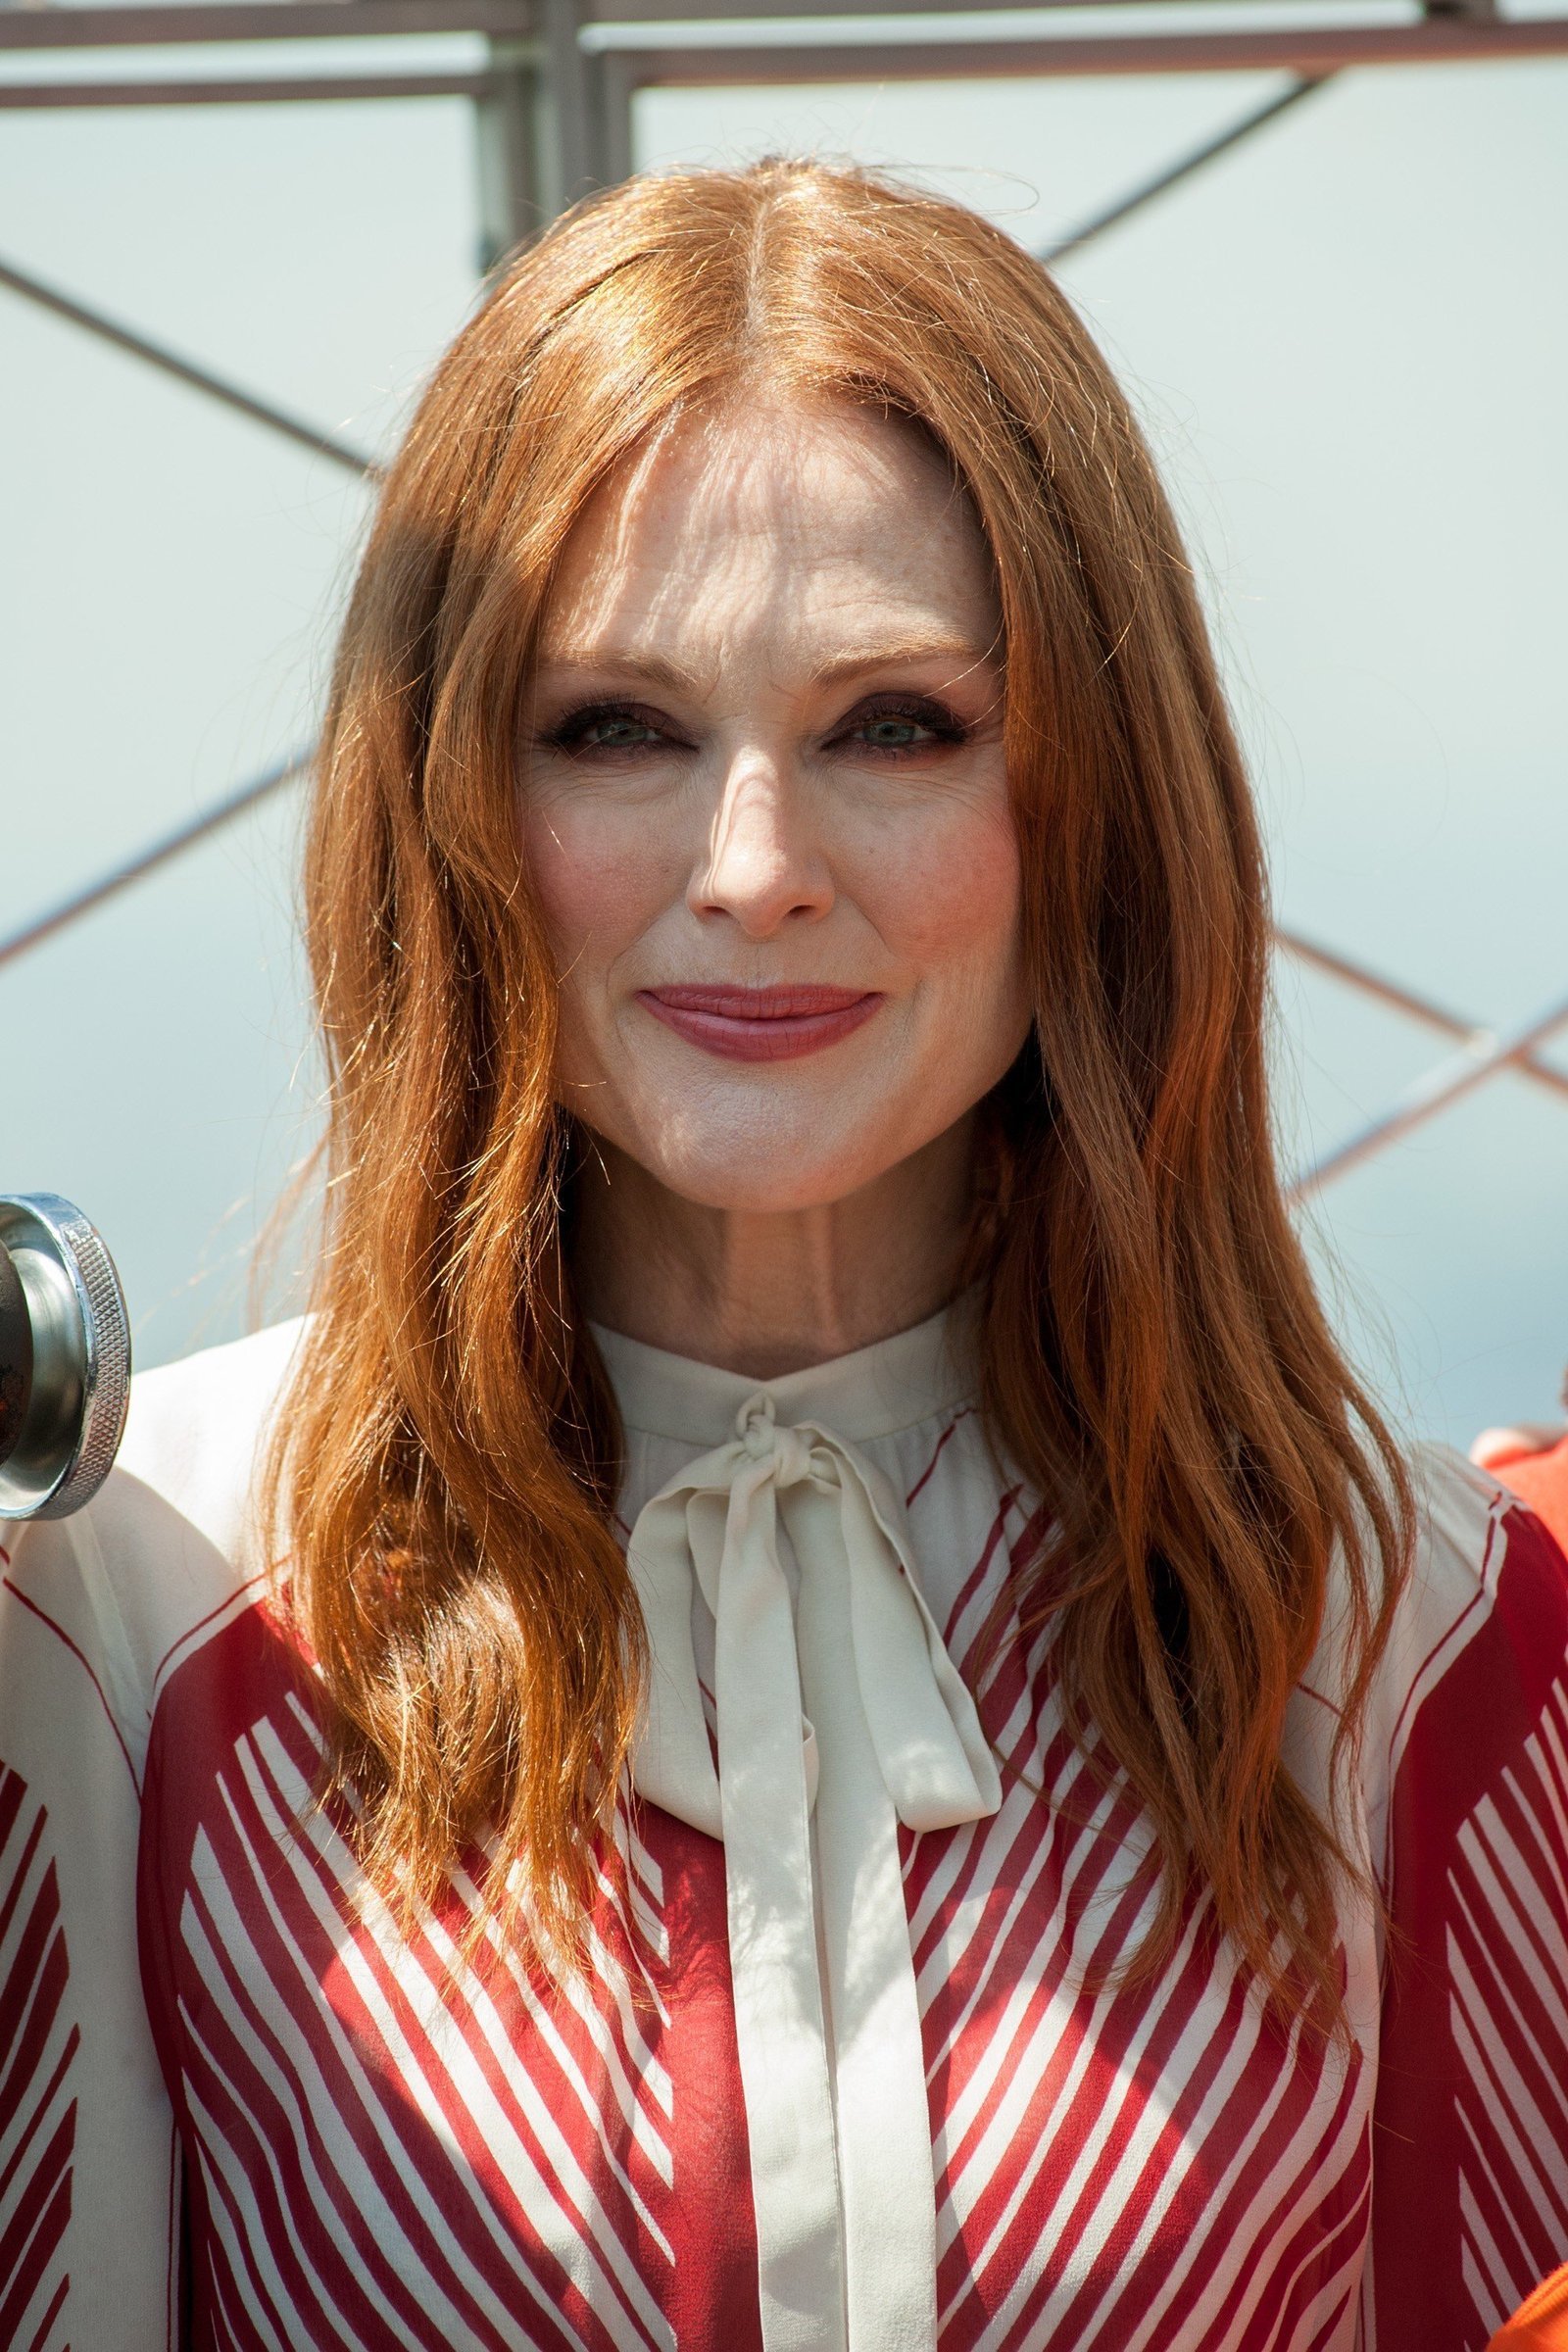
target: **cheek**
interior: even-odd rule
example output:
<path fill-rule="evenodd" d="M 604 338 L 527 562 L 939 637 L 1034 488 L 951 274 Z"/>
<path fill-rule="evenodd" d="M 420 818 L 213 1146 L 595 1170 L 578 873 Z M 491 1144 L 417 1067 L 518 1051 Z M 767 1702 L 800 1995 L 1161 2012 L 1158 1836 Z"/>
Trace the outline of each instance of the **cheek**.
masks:
<path fill-rule="evenodd" d="M 1021 869 L 1015 832 L 1004 805 L 950 809 L 879 843 L 877 856 L 866 858 L 864 906 L 888 945 L 932 980 L 948 979 L 1009 1000 L 1020 984 L 1019 921 L 1021 903 Z"/>
<path fill-rule="evenodd" d="M 656 862 L 628 837 L 626 824 L 587 802 L 534 804 L 523 801 L 519 823 L 522 855 L 540 915 L 566 993 L 580 993 L 651 920 L 659 903 Z"/>

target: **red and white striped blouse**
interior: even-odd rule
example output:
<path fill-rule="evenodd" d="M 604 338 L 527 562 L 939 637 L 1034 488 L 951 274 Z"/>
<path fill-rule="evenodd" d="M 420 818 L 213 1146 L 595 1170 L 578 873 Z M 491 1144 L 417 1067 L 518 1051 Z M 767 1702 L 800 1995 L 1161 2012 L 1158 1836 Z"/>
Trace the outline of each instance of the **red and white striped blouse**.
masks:
<path fill-rule="evenodd" d="M 1170 1965 L 1133 1989 L 1086 1990 L 1085 1975 L 1138 1933 L 1138 1811 L 1060 1734 L 1047 1638 L 979 1660 L 978 1638 L 1033 1536 L 1032 1507 L 994 1468 L 939 1321 L 821 1369 L 760 1386 L 606 1338 L 629 1435 L 625 1513 L 663 1587 L 655 1675 L 697 1680 L 713 1744 L 641 1767 L 602 1864 L 590 1976 L 553 1984 L 503 1949 L 451 1974 L 473 1887 L 462 1872 L 412 1939 L 400 1940 L 358 1875 L 347 1824 L 310 1803 L 320 1744 L 312 1680 L 270 1610 L 246 1493 L 293 1332 L 287 1328 L 140 1379 L 121 1466 L 87 1512 L 7 1534 L 0 1620 L 0 2344 L 24 2352 L 741 2352 L 793 2344 L 939 2352 L 1476 2352 L 1535 2281 L 1568 2254 L 1568 1570 L 1530 1516 L 1453 1457 L 1424 1457 L 1421 1558 L 1380 1676 L 1350 1822 L 1385 1892 L 1385 1918 L 1348 1898 L 1342 1922 L 1350 2049 L 1271 2023 L 1199 1899 Z M 746 1832 L 743 1761 L 725 1761 L 724 1708 L 768 1732 L 769 1684 L 710 1593 L 748 1544 L 801 1619 L 800 1705 L 819 1705 L 805 1741 L 808 1943 L 778 1957 L 794 1865 Z M 854 1865 L 854 1739 L 888 1777 L 890 1841 L 908 1952 L 867 1996 L 833 1910 L 886 1938 L 888 1891 Z M 840 1541 L 884 1551 L 842 1642 L 805 1623 L 836 1595 L 805 1553 Z M 1326 1653 L 1294 1703 L 1287 1761 L 1321 1802 L 1334 1669 Z M 924 2230 L 933 2278 L 879 2302 L 879 2247 Z M 928 2135 L 896 2127 L 911 2084 L 888 2080 L 907 2031 Z M 942 1826 L 910 1827 L 930 1788 L 969 1789 Z M 808 2155 L 825 2053 L 828 2180 Z M 790 2263 L 826 2227 L 837 2251 L 821 2266 Z M 865 1630 L 889 1610 L 887 1683 Z"/>

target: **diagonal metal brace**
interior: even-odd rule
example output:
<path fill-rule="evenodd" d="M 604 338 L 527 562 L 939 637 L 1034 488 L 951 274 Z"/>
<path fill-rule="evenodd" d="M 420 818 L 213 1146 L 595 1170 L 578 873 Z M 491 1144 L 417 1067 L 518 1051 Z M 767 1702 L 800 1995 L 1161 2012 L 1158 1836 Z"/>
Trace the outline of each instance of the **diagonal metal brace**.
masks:
<path fill-rule="evenodd" d="M 1275 928 L 1275 943 L 1286 954 L 1420 1023 L 1461 1041 L 1469 1050 L 1486 1051 L 1494 1041 L 1495 1032 L 1484 1025 L 1475 1023 L 1361 964 L 1279 926 Z M 1512 1067 L 1555 1093 L 1568 1097 L 1568 1074 L 1531 1053 L 1521 1054 Z"/>
<path fill-rule="evenodd" d="M 314 757 L 314 750 L 295 754 L 222 797 L 183 824 L 163 835 L 0 940 L 0 967 L 37 947 L 124 889 L 235 819 L 307 771 Z"/>
<path fill-rule="evenodd" d="M 0 260 L 0 286 L 242 415 L 362 477 L 376 478 L 379 468 L 365 455 L 277 407 L 255 396 L 10 264 Z"/>
<path fill-rule="evenodd" d="M 1501 1071 L 1518 1063 L 1568 1025 L 1568 1000 L 1561 1000 L 1512 1032 L 1488 1038 L 1478 1036 L 1468 1048 L 1426 1074 L 1407 1089 L 1390 1111 L 1321 1157 L 1288 1187 L 1288 1197 L 1296 1201 L 1405 1136 Z"/>
<path fill-rule="evenodd" d="M 1038 258 L 1052 266 L 1075 254 L 1089 242 L 1135 214 L 1320 90 L 1334 77 L 1331 72 L 1298 77 L 1270 100 L 1120 199 L 1060 241 L 1042 251 Z"/>

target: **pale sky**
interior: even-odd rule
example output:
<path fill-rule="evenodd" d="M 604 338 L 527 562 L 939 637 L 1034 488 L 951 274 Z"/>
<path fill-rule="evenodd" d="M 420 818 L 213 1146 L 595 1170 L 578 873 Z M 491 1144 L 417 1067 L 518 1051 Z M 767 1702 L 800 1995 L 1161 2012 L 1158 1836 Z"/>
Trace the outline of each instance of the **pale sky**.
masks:
<path fill-rule="evenodd" d="M 1507 1027 L 1568 991 L 1568 60 L 1349 74 L 1064 268 L 1063 278 L 1131 386 L 1191 529 L 1265 811 L 1282 919 L 1485 1022 Z M 347 478 L 0 293 L 0 930 L 308 736 L 368 500 Z M 460 101 L 0 116 L 0 253 L 369 449 L 382 445 L 473 295 L 472 130 Z M 295 807 L 281 802 L 0 976 L 0 1188 L 63 1190 L 100 1223 L 124 1271 L 143 1364 L 245 1327 L 245 1256 L 258 1218 L 311 1126 L 308 1028 L 290 931 Z M 1508 1075 L 1321 1198 L 1311 1223 L 1350 1341 L 1406 1424 L 1464 1442 L 1483 1421 L 1550 1414 L 1568 1348 L 1568 1102 Z M 853 154 L 918 171 L 1042 246 L 1278 87 L 1265 76 L 648 95 L 639 104 L 642 160 L 719 161 L 767 150 Z M 1330 1147 L 1443 1054 L 1443 1040 L 1281 967 L 1281 1122 L 1296 1159 Z"/>

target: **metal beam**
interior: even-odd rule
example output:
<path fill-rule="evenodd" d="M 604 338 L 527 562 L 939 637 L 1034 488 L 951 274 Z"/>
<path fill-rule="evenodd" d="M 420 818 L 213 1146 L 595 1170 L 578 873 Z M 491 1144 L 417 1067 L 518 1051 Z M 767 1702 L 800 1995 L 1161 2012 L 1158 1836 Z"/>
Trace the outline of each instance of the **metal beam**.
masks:
<path fill-rule="evenodd" d="M 57 111 L 204 105 L 245 105 L 441 98 L 485 99 L 493 87 L 494 76 L 483 73 L 411 75 L 327 76 L 153 80 L 32 82 L 0 81 L 0 111 L 36 110 Z"/>
<path fill-rule="evenodd" d="M 0 287 L 25 300 L 272 431 L 361 476 L 374 476 L 378 469 L 360 452 L 273 405 L 263 400 L 9 264 L 0 261 Z"/>
<path fill-rule="evenodd" d="M 165 834 L 0 940 L 0 966 L 7 964 L 255 807 L 307 770 L 315 751 L 292 756 L 227 795 L 185 823 Z"/>
<path fill-rule="evenodd" d="M 600 60 L 586 52 L 581 40 L 582 15 L 580 0 L 538 0 L 541 48 L 540 68 L 554 138 L 554 153 L 545 159 L 550 177 L 542 191 L 550 217 L 595 187 L 605 184 Z"/>
<path fill-rule="evenodd" d="M 1274 937 L 1278 948 L 1299 961 L 1417 1022 L 1482 1051 L 1490 1046 L 1494 1033 L 1411 991 L 1361 964 L 1288 930 L 1276 926 Z M 1520 1073 L 1568 1098 L 1568 1074 L 1530 1054 L 1520 1057 L 1516 1065 Z"/>
<path fill-rule="evenodd" d="M 1402 1138 L 1504 1069 L 1521 1062 L 1568 1025 L 1568 1000 L 1560 1001 L 1510 1033 L 1499 1036 L 1479 1035 L 1470 1047 L 1427 1074 L 1404 1092 L 1392 1109 L 1323 1156 L 1289 1186 L 1289 1198 L 1298 1200 Z"/>
<path fill-rule="evenodd" d="M 1281 93 L 1119 200 L 1039 255 L 1043 261 L 1054 265 L 1071 256 L 1106 230 L 1118 224 L 1163 195 L 1322 88 L 1333 76 L 1325 75 L 1296 81 Z"/>
<path fill-rule="evenodd" d="M 135 46 L 182 46 L 242 41 L 333 39 L 472 32 L 513 39 L 526 39 L 534 29 L 530 0 L 235 0 L 232 6 L 192 0 L 192 5 L 125 6 L 0 6 L 0 51 Z"/>
<path fill-rule="evenodd" d="M 1048 36 L 817 45 L 684 44 L 665 47 L 637 46 L 637 27 L 604 45 L 635 88 L 761 86 L 1235 71 L 1276 71 L 1313 81 L 1343 70 L 1384 65 L 1448 64 L 1568 54 L 1568 17 L 1492 22 L 1446 17 L 1398 26 L 1345 25 L 1170 34 L 1143 29 L 1087 38 Z"/>
<path fill-rule="evenodd" d="M 479 111 L 480 273 L 487 273 L 505 255 L 586 193 L 629 174 L 629 93 L 620 104 L 625 126 L 612 130 L 607 119 L 608 61 L 583 44 L 583 0 L 535 0 L 537 38 L 529 43 L 492 47 L 497 69 Z"/>
<path fill-rule="evenodd" d="M 477 182 L 477 272 L 482 279 L 551 215 L 542 211 L 542 149 L 548 138 L 541 82 L 534 45 L 492 43 L 489 81 L 475 108 Z"/>
<path fill-rule="evenodd" d="M 1171 33 L 1157 29 L 1163 0 L 1116 0 L 1127 28 L 1087 38 L 1047 35 L 949 38 L 878 41 L 782 41 L 761 46 L 723 36 L 757 20 L 735 14 L 739 0 L 703 0 L 685 16 L 714 25 L 714 40 L 676 39 L 662 0 L 235 0 L 233 5 L 128 7 L 7 6 L 0 0 L 0 51 L 480 32 L 493 41 L 491 72 L 293 76 L 0 84 L 0 111 L 359 100 L 456 96 L 479 102 L 486 265 L 588 188 L 624 176 L 631 168 L 630 111 L 638 89 L 664 86 L 750 86 L 1237 70 L 1286 72 L 1310 86 L 1347 68 L 1568 54 L 1568 16 L 1511 21 L 1489 12 L 1490 0 L 1430 0 L 1425 20 L 1388 26 L 1346 24 Z M 809 0 L 808 11 L 777 10 L 806 33 L 815 18 L 921 13 L 950 20 L 959 11 L 922 0 Z M 998 0 L 1002 8 L 1073 6 L 1076 0 Z"/>
<path fill-rule="evenodd" d="M 472 32 L 507 41 L 546 35 L 541 0 L 190 0 L 190 4 L 58 6 L 0 2 L 0 49 L 52 49 L 351 38 Z M 953 20 L 972 14 L 1003 15 L 1078 7 L 1082 0 L 763 0 L 760 6 L 745 0 L 582 0 L 581 21 L 597 28 L 647 27 L 646 38 L 614 41 L 621 48 L 668 46 L 656 37 L 677 24 L 710 24 L 732 30 L 758 20 L 800 22 L 807 48 L 815 23 L 843 18 L 918 17 Z M 1471 19 L 1496 15 L 1486 0 L 1428 0 L 1429 14 Z M 1146 29 L 1172 0 L 1113 0 Z M 932 38 L 950 46 L 945 30 Z"/>
<path fill-rule="evenodd" d="M 672 23 L 735 25 L 759 17 L 764 20 L 802 19 L 808 22 L 845 17 L 943 17 L 953 19 L 978 12 L 990 15 L 1082 6 L 1084 0 L 800 0 L 800 5 L 762 0 L 749 7 L 744 0 L 585 0 L 584 21 L 595 24 L 665 26 Z M 1154 13 L 1172 0 L 1114 0 L 1114 5 Z"/>
<path fill-rule="evenodd" d="M 969 12 L 933 0 L 808 0 L 807 7 L 767 6 L 767 17 L 795 21 L 804 39 L 753 46 L 744 29 L 757 16 L 738 0 L 233 0 L 233 4 L 135 5 L 122 6 L 0 6 L 0 51 L 479 33 L 505 44 L 559 43 L 564 14 L 577 18 L 589 57 L 616 55 L 634 86 L 919 79 L 1001 75 L 1216 70 L 1279 70 L 1313 79 L 1343 67 L 1559 54 L 1568 48 L 1568 17 L 1508 20 L 1488 11 L 1488 0 L 1432 0 L 1425 21 L 1376 26 L 1342 23 L 1300 27 L 1161 32 L 1157 23 L 1167 0 L 1117 0 L 1127 28 L 1088 38 L 1048 35 L 948 38 L 952 19 Z M 925 15 L 950 21 L 930 38 L 844 43 L 809 39 L 813 19 Z M 670 39 L 672 6 L 680 23 L 712 23 L 713 40 Z M 993 0 L 998 10 L 1071 7 L 1075 0 Z"/>

